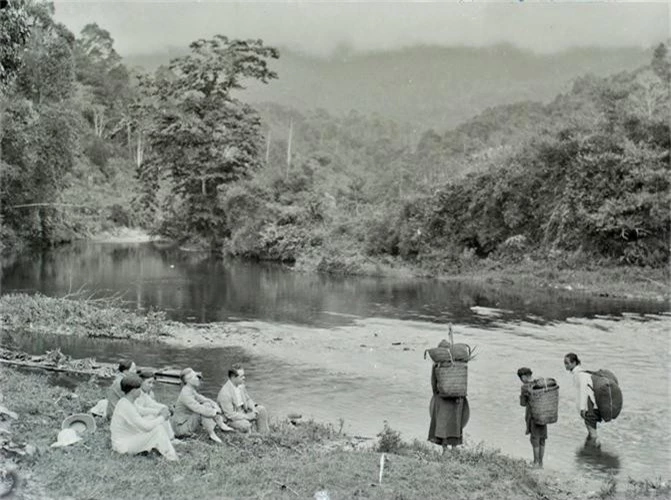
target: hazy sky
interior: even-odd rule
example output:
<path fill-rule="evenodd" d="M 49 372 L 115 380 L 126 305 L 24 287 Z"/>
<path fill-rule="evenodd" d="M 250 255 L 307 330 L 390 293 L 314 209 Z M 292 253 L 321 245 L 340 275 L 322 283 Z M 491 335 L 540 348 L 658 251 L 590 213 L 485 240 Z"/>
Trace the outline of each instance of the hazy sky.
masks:
<path fill-rule="evenodd" d="M 57 18 L 77 34 L 87 22 L 95 22 L 112 33 L 118 52 L 125 55 L 158 51 L 171 47 L 187 46 L 193 40 L 220 34 L 240 38 L 262 38 L 266 44 L 295 49 L 315 54 L 328 54 L 341 44 L 360 50 L 395 48 L 421 43 L 444 45 L 485 45 L 507 41 L 521 47 L 543 52 L 554 51 L 577 45 L 626 46 L 648 47 L 669 37 L 670 11 L 668 2 L 541 2 L 537 1 L 495 2 L 337 2 L 299 1 L 249 2 L 212 1 L 206 2 L 131 0 L 55 0 Z"/>

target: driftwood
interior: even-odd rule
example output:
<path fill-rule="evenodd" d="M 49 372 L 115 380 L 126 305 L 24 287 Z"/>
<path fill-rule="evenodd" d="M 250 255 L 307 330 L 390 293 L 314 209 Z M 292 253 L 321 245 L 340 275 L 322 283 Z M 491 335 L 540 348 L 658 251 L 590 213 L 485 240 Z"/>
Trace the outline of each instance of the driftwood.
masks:
<path fill-rule="evenodd" d="M 89 361 L 90 368 L 83 369 L 75 365 L 79 362 L 87 360 L 73 360 L 66 356 L 62 355 L 62 362 L 59 361 L 55 362 L 44 356 L 32 356 L 18 352 L 3 350 L 2 354 L 4 359 L 0 359 L 0 363 L 6 365 L 23 367 L 76 375 L 91 376 L 107 379 L 113 378 L 116 373 L 116 365 L 109 363 L 101 363 Z M 180 374 L 179 370 L 169 369 L 164 369 L 160 370 L 152 369 L 155 374 L 157 382 L 161 382 L 171 384 L 180 384 L 179 376 Z"/>

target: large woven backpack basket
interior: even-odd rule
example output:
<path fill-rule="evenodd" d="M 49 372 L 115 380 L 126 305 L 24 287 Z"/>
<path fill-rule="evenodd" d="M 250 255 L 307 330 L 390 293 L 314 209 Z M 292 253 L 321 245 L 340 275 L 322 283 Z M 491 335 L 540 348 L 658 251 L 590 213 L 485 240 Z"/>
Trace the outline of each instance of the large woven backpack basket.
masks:
<path fill-rule="evenodd" d="M 438 363 L 435 369 L 438 393 L 442 397 L 465 397 L 467 394 L 468 366 L 467 362 L 458 361 Z"/>
<path fill-rule="evenodd" d="M 535 383 L 530 392 L 529 405 L 531 412 L 531 416 L 534 422 L 539 425 L 544 425 L 558 422 L 558 413 L 559 387 L 553 379 L 546 379 L 545 383 Z"/>

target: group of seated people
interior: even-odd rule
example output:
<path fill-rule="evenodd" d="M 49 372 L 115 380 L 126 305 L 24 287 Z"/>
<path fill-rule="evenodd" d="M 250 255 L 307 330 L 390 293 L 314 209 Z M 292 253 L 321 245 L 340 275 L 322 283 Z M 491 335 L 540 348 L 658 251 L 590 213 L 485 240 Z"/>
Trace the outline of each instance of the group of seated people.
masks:
<path fill-rule="evenodd" d="M 192 436 L 203 428 L 212 440 L 218 443 L 222 442 L 215 432 L 217 428 L 224 432 L 249 432 L 253 430 L 262 433 L 269 433 L 267 410 L 253 401 L 246 390 L 244 368 L 238 364 L 233 365 L 228 372 L 228 379 L 219 392 L 216 402 L 199 394 L 197 390 L 201 384 L 202 375 L 189 367 L 181 371 L 180 376 L 182 387 L 172 412 L 166 405 L 155 400 L 153 387 L 156 377 L 154 371 L 136 369 L 135 362 L 124 360 L 119 363 L 119 371 L 107 394 L 107 417 L 111 419 L 110 425 L 112 448 L 119 453 L 135 454 L 156 449 L 168 460 L 177 461 L 178 457 L 173 445 L 180 442 L 179 438 Z"/>

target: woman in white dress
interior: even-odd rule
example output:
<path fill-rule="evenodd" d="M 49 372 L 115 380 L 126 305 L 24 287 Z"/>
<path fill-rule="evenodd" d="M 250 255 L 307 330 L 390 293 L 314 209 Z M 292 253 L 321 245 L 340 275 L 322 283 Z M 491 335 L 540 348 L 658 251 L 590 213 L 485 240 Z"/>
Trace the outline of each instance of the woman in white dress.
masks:
<path fill-rule="evenodd" d="M 141 390 L 140 394 L 134 402 L 141 416 L 146 417 L 156 417 L 160 415 L 167 415 L 169 419 L 170 412 L 168 406 L 160 403 L 156 401 L 153 391 L 153 387 L 155 382 L 155 372 L 147 369 L 143 369 L 138 374 L 142 380 Z M 164 426 L 171 440 L 174 440 L 175 436 L 169 420 L 165 420 Z"/>
<path fill-rule="evenodd" d="M 156 449 L 168 460 L 175 462 L 178 458 L 164 425 L 169 416 L 167 409 L 155 417 L 143 417 L 136 407 L 135 402 L 141 392 L 142 381 L 139 376 L 132 374 L 124 377 L 119 384 L 124 395 L 118 402 L 113 413 L 110 426 L 112 447 L 115 451 L 124 454 L 135 454 Z"/>

